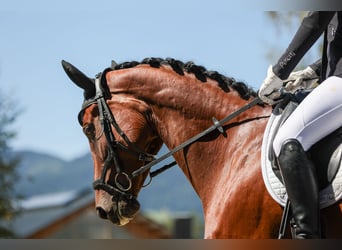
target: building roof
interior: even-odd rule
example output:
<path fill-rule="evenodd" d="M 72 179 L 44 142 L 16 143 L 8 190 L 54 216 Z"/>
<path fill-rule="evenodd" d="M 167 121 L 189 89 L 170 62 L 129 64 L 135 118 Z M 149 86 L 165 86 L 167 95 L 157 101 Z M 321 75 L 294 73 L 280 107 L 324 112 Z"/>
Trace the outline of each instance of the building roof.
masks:
<path fill-rule="evenodd" d="M 60 230 L 69 223 L 76 220 L 85 214 L 85 212 L 91 210 L 94 215 L 91 215 L 97 217 L 95 214 L 94 194 L 89 188 L 85 190 L 73 190 L 64 192 L 49 194 L 39 195 L 31 197 L 22 201 L 20 205 L 22 211 L 18 217 L 12 222 L 12 230 L 16 233 L 19 238 L 47 238 L 57 231 Z M 131 236 L 126 236 L 124 237 L 139 238 L 170 238 L 170 236 L 166 229 L 161 225 L 146 217 L 140 212 L 133 221 L 122 227 L 118 227 L 114 225 L 110 224 L 110 228 L 124 230 Z M 101 224 L 105 222 L 108 227 L 109 222 L 96 218 Z"/>

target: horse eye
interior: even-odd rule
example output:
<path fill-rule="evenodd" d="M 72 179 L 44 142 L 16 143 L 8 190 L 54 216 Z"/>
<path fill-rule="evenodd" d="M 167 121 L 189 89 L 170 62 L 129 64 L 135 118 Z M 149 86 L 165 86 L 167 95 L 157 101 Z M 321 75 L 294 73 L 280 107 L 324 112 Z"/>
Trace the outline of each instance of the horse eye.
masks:
<path fill-rule="evenodd" d="M 95 136 L 95 126 L 92 124 L 86 124 L 88 125 L 84 126 L 83 131 L 86 136 L 90 139 L 93 139 Z"/>

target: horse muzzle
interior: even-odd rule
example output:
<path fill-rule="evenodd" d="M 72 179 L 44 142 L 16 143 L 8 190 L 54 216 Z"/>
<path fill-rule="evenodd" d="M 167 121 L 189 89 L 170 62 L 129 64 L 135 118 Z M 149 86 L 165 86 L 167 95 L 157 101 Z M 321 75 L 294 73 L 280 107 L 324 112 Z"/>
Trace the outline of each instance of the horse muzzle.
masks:
<path fill-rule="evenodd" d="M 110 220 L 114 224 L 122 226 L 130 222 L 134 217 L 140 209 L 140 205 L 136 198 L 132 196 L 129 200 L 125 197 L 117 197 L 111 196 L 107 194 L 107 195 L 101 197 L 99 201 L 96 205 L 96 210 L 97 214 L 100 218 Z"/>

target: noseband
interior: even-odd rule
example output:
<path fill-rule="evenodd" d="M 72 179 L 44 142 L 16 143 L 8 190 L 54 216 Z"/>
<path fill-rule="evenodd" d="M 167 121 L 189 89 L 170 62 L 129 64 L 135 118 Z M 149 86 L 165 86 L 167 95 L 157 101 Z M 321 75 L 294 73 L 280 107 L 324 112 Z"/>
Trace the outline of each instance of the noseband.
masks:
<path fill-rule="evenodd" d="M 138 160 L 144 163 L 153 161 L 156 157 L 154 155 L 144 152 L 138 148 L 135 144 L 133 144 L 119 126 L 116 121 L 106 101 L 106 97 L 105 93 L 101 87 L 102 76 L 106 71 L 97 75 L 96 74 L 95 83 L 96 96 L 92 98 L 84 101 L 83 105 L 78 117 L 80 123 L 82 126 L 82 118 L 84 114 L 84 110 L 91 105 L 96 103 L 99 111 L 99 117 L 102 130 L 101 135 L 104 134 L 107 141 L 108 147 L 107 157 L 106 158 L 102 170 L 101 177 L 93 182 L 93 188 L 96 190 L 104 190 L 113 196 L 113 198 L 123 197 L 131 199 L 135 196 L 127 192 L 132 188 L 132 177 L 130 173 L 126 173 L 123 167 L 121 166 L 118 155 L 118 149 L 123 150 L 133 155 L 137 156 Z M 113 186 L 106 182 L 105 178 L 108 171 L 111 167 L 111 162 L 115 167 L 116 172 L 114 180 L 115 186 Z M 116 139 L 112 131 L 112 126 L 127 145 L 125 145 Z M 128 182 L 127 186 L 123 186 L 119 181 L 119 178 L 123 178 Z"/>

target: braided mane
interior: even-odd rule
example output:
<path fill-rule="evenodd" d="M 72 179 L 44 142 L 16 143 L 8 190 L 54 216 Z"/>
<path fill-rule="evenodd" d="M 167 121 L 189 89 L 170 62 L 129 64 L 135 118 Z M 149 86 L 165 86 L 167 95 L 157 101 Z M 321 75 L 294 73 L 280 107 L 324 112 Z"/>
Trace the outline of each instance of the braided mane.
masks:
<path fill-rule="evenodd" d="M 144 59 L 140 62 L 136 61 L 125 62 L 118 64 L 112 60 L 112 70 L 131 68 L 141 64 L 147 64 L 153 67 L 158 68 L 163 65 L 167 65 L 171 67 L 174 71 L 180 75 L 184 75 L 184 72 L 189 73 L 193 73 L 197 79 L 203 82 L 206 82 L 208 78 L 216 81 L 221 88 L 226 92 L 229 92 L 231 88 L 239 93 L 240 97 L 247 100 L 251 97 L 256 97 L 256 92 L 251 88 L 244 83 L 237 81 L 233 78 L 228 77 L 221 74 L 216 71 L 208 71 L 205 67 L 196 65 L 191 61 L 185 63 L 179 60 L 171 58 L 162 59 L 162 58 L 149 57 Z"/>

